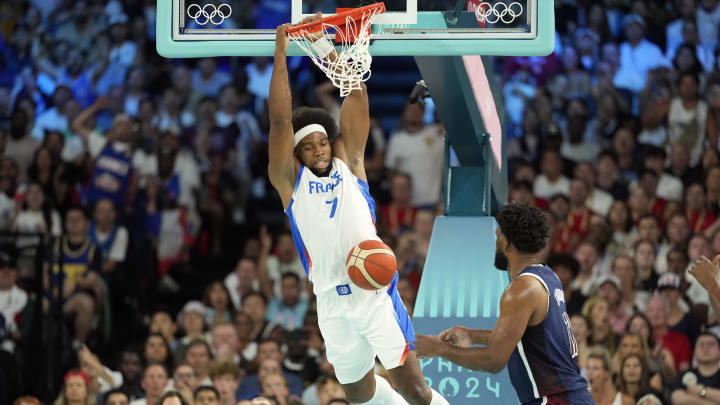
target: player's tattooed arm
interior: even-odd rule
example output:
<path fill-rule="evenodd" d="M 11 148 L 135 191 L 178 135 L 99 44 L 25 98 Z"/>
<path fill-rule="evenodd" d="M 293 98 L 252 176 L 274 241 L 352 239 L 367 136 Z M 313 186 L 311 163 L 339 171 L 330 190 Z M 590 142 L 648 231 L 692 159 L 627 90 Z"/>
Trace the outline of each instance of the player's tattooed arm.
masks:
<path fill-rule="evenodd" d="M 527 327 L 536 311 L 544 310 L 547 303 L 547 294 L 541 285 L 531 277 L 521 277 L 513 282 L 509 288 L 503 293 L 500 304 L 500 316 L 488 339 L 487 346 L 483 348 L 458 346 L 454 344 L 442 341 L 439 336 L 431 336 L 417 335 L 416 347 L 418 357 L 441 357 L 468 369 L 496 373 L 500 372 L 506 365 L 513 351 L 522 337 Z"/>
<path fill-rule="evenodd" d="M 285 209 L 289 206 L 293 191 L 296 173 L 294 152 L 294 143 L 292 121 L 292 101 L 288 77 L 288 73 L 286 61 L 286 52 L 289 42 L 289 38 L 285 32 L 292 24 L 285 24 L 277 27 L 275 54 L 270 86 L 269 103 L 270 126 L 269 137 L 269 162 L 268 173 L 270 181 L 277 190 L 282 200 Z"/>

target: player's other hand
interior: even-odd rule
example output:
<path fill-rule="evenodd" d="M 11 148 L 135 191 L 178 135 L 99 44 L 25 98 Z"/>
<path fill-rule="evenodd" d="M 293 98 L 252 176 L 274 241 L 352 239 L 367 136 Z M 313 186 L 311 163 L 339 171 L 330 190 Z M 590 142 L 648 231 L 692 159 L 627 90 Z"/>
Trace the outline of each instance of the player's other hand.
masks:
<path fill-rule="evenodd" d="M 718 277 L 720 274 L 720 255 L 717 255 L 712 262 L 707 257 L 703 256 L 690 265 L 689 272 L 706 290 L 708 290 L 718 283 Z"/>
<path fill-rule="evenodd" d="M 424 335 L 416 334 L 415 347 L 416 356 L 419 358 L 436 357 L 441 350 L 444 343 L 440 340 L 439 336 L 429 335 Z"/>
<path fill-rule="evenodd" d="M 311 16 L 306 17 L 300 21 L 297 25 L 301 25 L 311 23 L 319 20 L 323 18 L 321 11 Z M 323 31 L 320 30 L 315 32 L 306 34 L 306 39 L 312 42 L 316 41 L 323 35 Z"/>
<path fill-rule="evenodd" d="M 277 27 L 276 34 L 276 50 L 280 50 L 284 52 L 286 51 L 289 43 L 290 39 L 286 32 L 288 28 L 292 27 L 292 24 L 288 23 L 287 24 L 283 24 Z"/>
<path fill-rule="evenodd" d="M 439 335 L 439 339 L 443 342 L 448 343 L 455 345 L 459 347 L 466 348 L 472 346 L 472 341 L 470 335 L 470 331 L 468 328 L 461 326 L 456 326 L 446 330 Z"/>

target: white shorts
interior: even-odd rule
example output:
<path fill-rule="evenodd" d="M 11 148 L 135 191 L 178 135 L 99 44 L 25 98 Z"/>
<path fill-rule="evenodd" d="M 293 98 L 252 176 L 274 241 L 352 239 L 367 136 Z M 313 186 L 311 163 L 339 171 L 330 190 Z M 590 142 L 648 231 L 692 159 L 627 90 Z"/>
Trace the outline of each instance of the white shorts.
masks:
<path fill-rule="evenodd" d="M 396 289 L 397 276 L 390 285 L 377 291 L 364 290 L 352 284 L 340 286 L 336 290 L 325 292 L 317 297 L 318 317 L 319 327 L 325 341 L 327 359 L 333 365 L 337 379 L 342 384 L 348 384 L 360 381 L 374 366 L 375 356 L 379 358 L 384 367 L 389 370 L 402 365 L 409 350 L 413 350 L 415 337 L 411 321 Z"/>

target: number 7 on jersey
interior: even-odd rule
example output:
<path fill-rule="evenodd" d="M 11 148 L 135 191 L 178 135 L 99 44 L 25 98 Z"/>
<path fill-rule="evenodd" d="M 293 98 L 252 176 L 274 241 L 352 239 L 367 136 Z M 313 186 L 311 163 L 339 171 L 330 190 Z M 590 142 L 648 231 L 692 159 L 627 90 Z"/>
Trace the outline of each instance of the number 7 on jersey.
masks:
<path fill-rule="evenodd" d="M 336 210 L 338 203 L 338 197 L 335 197 L 334 199 L 330 201 L 326 201 L 326 203 L 327 205 L 332 204 L 331 212 L 329 218 L 333 218 L 335 216 Z"/>

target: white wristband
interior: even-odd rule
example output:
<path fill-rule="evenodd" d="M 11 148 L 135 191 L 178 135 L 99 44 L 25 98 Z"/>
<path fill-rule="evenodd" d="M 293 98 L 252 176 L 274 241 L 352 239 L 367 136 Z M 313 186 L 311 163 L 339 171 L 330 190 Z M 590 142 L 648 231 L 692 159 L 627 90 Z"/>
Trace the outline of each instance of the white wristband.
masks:
<path fill-rule="evenodd" d="M 316 41 L 312 43 L 312 46 L 316 52 L 318 57 L 321 59 L 325 58 L 331 53 L 335 50 L 334 46 L 323 36 Z"/>

